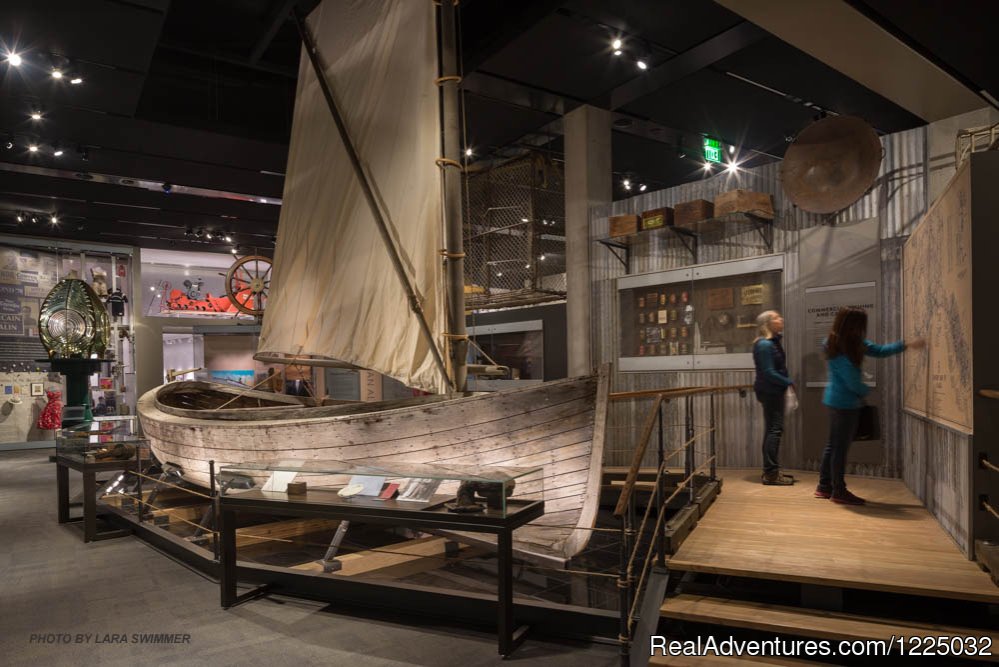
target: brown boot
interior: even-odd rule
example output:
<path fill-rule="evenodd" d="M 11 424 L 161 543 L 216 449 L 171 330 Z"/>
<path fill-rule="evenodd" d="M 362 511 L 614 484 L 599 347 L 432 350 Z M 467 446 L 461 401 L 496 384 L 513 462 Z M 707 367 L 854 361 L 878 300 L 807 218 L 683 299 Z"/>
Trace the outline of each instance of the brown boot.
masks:
<path fill-rule="evenodd" d="M 767 485 L 785 485 L 789 486 L 794 484 L 794 479 L 779 472 L 779 471 L 768 473 L 763 473 L 762 478 L 762 484 Z"/>

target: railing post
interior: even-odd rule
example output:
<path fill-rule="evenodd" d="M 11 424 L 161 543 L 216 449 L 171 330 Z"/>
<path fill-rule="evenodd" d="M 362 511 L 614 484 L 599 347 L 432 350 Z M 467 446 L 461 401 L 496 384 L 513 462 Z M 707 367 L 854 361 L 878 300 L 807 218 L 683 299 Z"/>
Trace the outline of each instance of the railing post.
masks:
<path fill-rule="evenodd" d="M 141 452 L 141 447 L 137 446 L 136 449 L 136 473 L 138 497 L 138 501 L 137 505 L 138 511 L 138 522 L 142 523 L 145 510 L 144 498 L 142 484 L 142 467 L 141 463 L 142 459 Z"/>
<path fill-rule="evenodd" d="M 656 497 L 657 510 L 661 515 L 666 512 L 665 502 L 666 473 L 664 469 L 664 426 L 663 403 L 660 401 L 658 412 L 658 457 Z M 657 541 L 657 566 L 665 570 L 665 521 L 662 526 L 656 533 L 655 537 Z"/>
<path fill-rule="evenodd" d="M 214 460 L 209 460 L 210 484 L 210 492 L 212 507 L 212 521 L 211 532 L 213 548 L 213 559 L 216 563 L 220 561 L 219 547 L 219 543 L 218 539 L 219 535 L 219 505 L 216 484 L 215 464 Z"/>
<path fill-rule="evenodd" d="M 628 563 L 630 556 L 629 540 L 630 522 L 630 511 L 625 511 L 621 516 L 621 531 L 620 540 L 621 548 L 619 577 L 617 583 L 619 591 L 620 617 L 619 635 L 621 663 L 622 667 L 627 667 L 630 663 L 630 625 L 629 620 L 630 606 L 630 588 L 631 584 L 629 580 Z"/>
<path fill-rule="evenodd" d="M 695 498 L 694 487 L 694 481 L 692 477 L 694 469 L 694 443 L 691 441 L 694 435 L 692 395 L 685 398 L 685 449 L 685 476 L 688 480 L 688 504 L 693 504 Z"/>
<path fill-rule="evenodd" d="M 709 425 L 711 429 L 709 440 L 709 456 L 711 457 L 710 466 L 710 481 L 716 481 L 716 435 L 715 398 L 716 394 L 712 393 L 710 396 L 710 410 Z"/>

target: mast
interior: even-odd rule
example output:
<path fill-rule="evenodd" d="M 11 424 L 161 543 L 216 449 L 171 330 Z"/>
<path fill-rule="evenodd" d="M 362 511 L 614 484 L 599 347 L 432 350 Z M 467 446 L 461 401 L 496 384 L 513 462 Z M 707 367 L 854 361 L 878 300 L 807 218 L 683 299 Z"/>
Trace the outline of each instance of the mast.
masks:
<path fill-rule="evenodd" d="M 446 256 L 446 292 L 448 296 L 448 331 L 446 335 L 455 392 L 466 390 L 467 371 L 466 362 L 468 345 L 465 322 L 463 233 L 461 193 L 462 166 L 461 157 L 461 139 L 458 107 L 461 78 L 459 74 L 456 27 L 456 2 L 443 1 L 439 3 L 440 26 L 438 36 L 440 47 L 440 84 L 442 104 L 443 158 L 439 163 L 443 168 Z"/>
<path fill-rule="evenodd" d="M 338 107 L 334 99 L 314 40 L 306 24 L 305 18 L 300 9 L 296 7 L 293 12 L 298 31 L 329 110 L 332 116 L 352 167 L 390 258 L 395 272 L 403 287 L 412 311 L 416 317 L 422 335 L 426 340 L 431 352 L 444 380 L 450 389 L 455 389 L 455 385 L 448 375 L 444 361 L 417 295 L 410 281 L 389 231 L 381 209 L 377 203 L 370 183 L 361 165 L 360 159 Z M 462 303 L 461 333 L 464 333 L 463 292 L 462 286 Z M 459 248 L 461 244 L 460 210 L 458 220 Z M 460 190 L 456 188 L 456 192 L 460 205 Z"/>

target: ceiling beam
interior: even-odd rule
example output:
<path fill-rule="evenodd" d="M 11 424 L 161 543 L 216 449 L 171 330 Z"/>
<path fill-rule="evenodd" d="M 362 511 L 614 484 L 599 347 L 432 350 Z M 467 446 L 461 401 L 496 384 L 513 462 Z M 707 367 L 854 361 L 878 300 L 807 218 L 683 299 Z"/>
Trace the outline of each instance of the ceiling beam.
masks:
<path fill-rule="evenodd" d="M 260 59 L 271 43 L 279 30 L 285 22 L 291 10 L 298 0 L 276 0 L 272 3 L 272 7 L 267 19 L 267 28 L 255 44 L 248 59 L 248 64 L 252 66 L 256 66 Z"/>
<path fill-rule="evenodd" d="M 715 0 L 721 5 L 760 26 L 784 41 L 839 71 L 927 122 L 949 117 L 984 107 L 987 101 L 884 29 L 842 0 Z"/>
<path fill-rule="evenodd" d="M 668 60 L 645 73 L 614 89 L 602 99 L 600 105 L 613 110 L 619 109 L 639 99 L 657 91 L 673 82 L 699 71 L 767 37 L 767 32 L 748 22 L 743 22 Z"/>

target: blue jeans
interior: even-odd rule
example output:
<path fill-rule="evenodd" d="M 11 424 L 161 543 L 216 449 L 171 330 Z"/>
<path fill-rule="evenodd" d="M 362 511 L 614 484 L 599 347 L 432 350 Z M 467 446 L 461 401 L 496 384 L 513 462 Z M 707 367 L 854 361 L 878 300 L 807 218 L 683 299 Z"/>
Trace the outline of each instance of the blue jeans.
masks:
<path fill-rule="evenodd" d="M 819 486 L 820 490 L 832 492 L 836 496 L 846 490 L 846 484 L 844 479 L 847 453 L 856 433 L 860 413 L 860 409 L 841 409 L 829 408 L 830 426 L 829 438 L 823 453 L 820 471 Z"/>
<path fill-rule="evenodd" d="M 762 448 L 763 454 L 763 473 L 777 473 L 780 467 L 778 461 L 779 449 L 784 427 L 784 416 L 785 394 L 781 393 L 776 394 L 757 392 L 757 399 L 762 405 L 764 413 L 765 430 Z"/>

